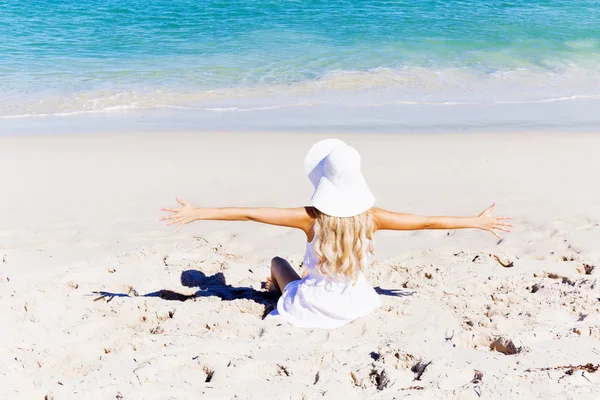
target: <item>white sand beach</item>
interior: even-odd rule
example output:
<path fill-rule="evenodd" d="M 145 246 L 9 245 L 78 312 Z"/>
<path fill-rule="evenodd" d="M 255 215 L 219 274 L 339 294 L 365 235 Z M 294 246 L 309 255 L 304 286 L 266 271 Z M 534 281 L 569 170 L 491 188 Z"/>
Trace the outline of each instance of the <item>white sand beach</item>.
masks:
<path fill-rule="evenodd" d="M 224 133 L 215 134 L 151 133 L 147 134 L 58 135 L 0 137 L 0 399 L 403 399 L 600 399 L 600 317 L 600 157 L 600 134 L 545 134 L 385 135 L 369 134 L 343 135 Z M 300 269 L 306 239 L 300 231 L 251 223 L 197 222 L 175 233 L 158 222 L 161 207 L 175 206 L 175 195 L 197 206 L 307 206 L 312 187 L 303 170 L 303 157 L 312 143 L 327 136 L 339 137 L 361 151 L 364 172 L 380 208 L 425 215 L 473 215 L 497 201 L 496 215 L 512 215 L 515 227 L 500 243 L 488 232 L 476 231 L 379 232 L 376 237 L 376 260 L 368 276 L 381 295 L 382 307 L 371 315 L 336 330 L 300 329 L 263 316 L 274 306 L 273 296 L 261 288 L 273 255 L 283 256 Z"/>

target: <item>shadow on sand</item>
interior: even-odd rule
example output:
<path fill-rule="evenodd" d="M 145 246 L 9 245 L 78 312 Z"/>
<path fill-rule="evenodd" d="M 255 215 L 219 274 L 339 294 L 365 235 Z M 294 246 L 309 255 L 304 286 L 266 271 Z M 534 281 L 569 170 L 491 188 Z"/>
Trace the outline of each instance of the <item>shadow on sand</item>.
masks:
<path fill-rule="evenodd" d="M 279 294 L 267 291 L 261 291 L 248 287 L 235 287 L 227 284 L 224 275 L 220 272 L 210 276 L 205 275 L 203 272 L 196 270 L 187 270 L 182 272 L 180 280 L 183 286 L 200 289 L 193 294 L 184 294 L 165 289 L 140 295 L 133 289 L 128 293 L 117 293 L 102 291 L 93 293 L 98 296 L 95 300 L 106 299 L 107 302 L 116 297 L 158 297 L 165 300 L 176 301 L 184 301 L 195 298 L 214 296 L 226 301 L 245 299 L 253 301 L 265 307 L 265 311 L 263 317 L 275 308 Z M 378 294 L 387 296 L 400 297 L 412 296 L 415 292 L 390 289 L 383 289 L 379 287 L 374 288 Z"/>

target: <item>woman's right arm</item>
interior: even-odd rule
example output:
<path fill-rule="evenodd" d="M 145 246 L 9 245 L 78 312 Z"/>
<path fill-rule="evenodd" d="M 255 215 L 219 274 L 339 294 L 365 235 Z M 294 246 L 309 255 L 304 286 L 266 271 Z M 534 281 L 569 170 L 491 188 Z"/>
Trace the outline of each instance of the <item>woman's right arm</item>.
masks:
<path fill-rule="evenodd" d="M 397 213 L 377 208 L 372 210 L 378 230 L 413 230 L 436 229 L 466 229 L 473 228 L 485 230 L 490 232 L 500 239 L 497 231 L 502 231 L 509 232 L 512 225 L 506 222 L 511 217 L 495 217 L 490 214 L 495 206 L 495 203 L 477 216 L 469 217 L 427 216 L 420 216 L 412 214 L 405 214 Z"/>

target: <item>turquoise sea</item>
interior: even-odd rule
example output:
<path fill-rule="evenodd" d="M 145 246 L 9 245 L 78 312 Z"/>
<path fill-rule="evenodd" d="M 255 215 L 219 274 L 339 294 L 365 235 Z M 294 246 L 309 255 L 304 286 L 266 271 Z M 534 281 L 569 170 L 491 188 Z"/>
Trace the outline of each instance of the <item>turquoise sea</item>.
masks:
<path fill-rule="evenodd" d="M 593 129 L 600 128 L 600 0 L 419 0 L 403 1 L 381 0 L 270 0 L 200 0 L 0 0 L 0 129 L 16 130 L 60 124 L 72 126 L 94 120 L 93 126 L 106 122 L 113 129 L 121 123 L 127 129 L 268 130 L 363 130 L 408 131 L 412 130 Z"/>

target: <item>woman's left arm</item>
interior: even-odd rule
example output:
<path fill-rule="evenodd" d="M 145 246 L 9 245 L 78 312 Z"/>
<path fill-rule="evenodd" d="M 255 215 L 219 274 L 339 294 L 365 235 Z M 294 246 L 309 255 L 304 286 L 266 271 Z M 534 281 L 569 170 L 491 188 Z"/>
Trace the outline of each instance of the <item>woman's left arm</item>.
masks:
<path fill-rule="evenodd" d="M 182 207 L 178 209 L 174 208 L 162 208 L 163 211 L 171 212 L 172 214 L 161 218 L 160 221 L 166 221 L 166 226 L 174 224 L 178 224 L 177 230 L 189 223 L 200 220 L 246 221 L 253 221 L 273 225 L 283 226 L 301 229 L 307 234 L 312 225 L 312 218 L 305 207 L 289 208 L 271 208 L 267 207 L 255 208 L 236 207 L 218 208 L 196 208 L 186 201 L 177 198 Z"/>

